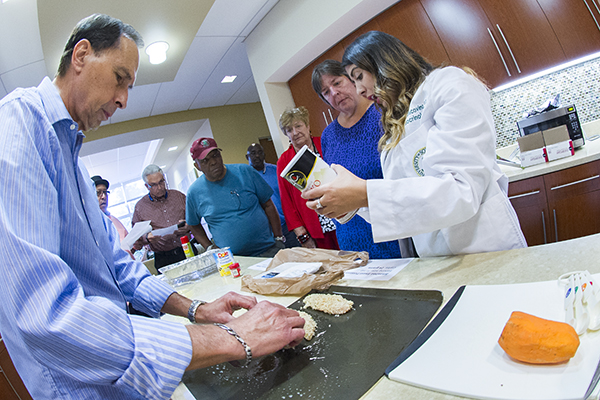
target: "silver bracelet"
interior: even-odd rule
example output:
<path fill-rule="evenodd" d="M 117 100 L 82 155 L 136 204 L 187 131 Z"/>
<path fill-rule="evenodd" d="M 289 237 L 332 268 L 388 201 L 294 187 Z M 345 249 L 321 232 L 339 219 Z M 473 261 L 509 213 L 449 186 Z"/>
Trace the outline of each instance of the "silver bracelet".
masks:
<path fill-rule="evenodd" d="M 206 302 L 201 300 L 193 300 L 188 310 L 188 318 L 192 323 L 196 323 L 195 315 L 197 310 L 201 305 L 206 304 Z"/>
<path fill-rule="evenodd" d="M 234 330 L 227 326 L 223 324 L 218 323 L 214 323 L 214 325 L 219 327 L 234 337 L 237 341 L 241 343 L 244 348 L 246 355 L 246 361 L 244 365 L 242 365 L 238 362 L 230 362 L 233 366 L 237 366 L 246 367 L 251 363 L 252 359 L 252 352 L 250 347 Z"/>

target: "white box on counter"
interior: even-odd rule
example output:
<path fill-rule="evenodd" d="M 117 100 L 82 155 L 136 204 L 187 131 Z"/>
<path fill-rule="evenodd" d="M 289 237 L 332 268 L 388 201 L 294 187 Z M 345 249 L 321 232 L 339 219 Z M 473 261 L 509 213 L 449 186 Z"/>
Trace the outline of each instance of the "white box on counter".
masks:
<path fill-rule="evenodd" d="M 547 161 L 552 161 L 574 155 L 574 148 L 572 140 L 571 140 L 566 126 L 560 126 L 547 130 L 543 131 L 543 136 L 546 147 Z"/>
<path fill-rule="evenodd" d="M 517 138 L 520 151 L 521 166 L 526 167 L 547 162 L 546 150 L 542 132 L 536 132 L 532 134 Z"/>

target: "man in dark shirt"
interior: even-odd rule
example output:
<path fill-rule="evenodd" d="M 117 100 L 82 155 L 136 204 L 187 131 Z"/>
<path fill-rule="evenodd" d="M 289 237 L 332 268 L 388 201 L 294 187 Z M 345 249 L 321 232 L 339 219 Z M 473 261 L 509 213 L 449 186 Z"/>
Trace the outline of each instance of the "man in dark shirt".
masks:
<path fill-rule="evenodd" d="M 246 158 L 251 166 L 258 171 L 261 176 L 271 187 L 274 193 L 271 198 L 278 212 L 281 221 L 282 233 L 285 238 L 285 248 L 299 247 L 300 245 L 294 231 L 290 232 L 287 228 L 282 208 L 277 176 L 277 169 L 276 165 L 265 162 L 265 154 L 262 145 L 258 143 L 253 143 L 247 148 Z"/>
<path fill-rule="evenodd" d="M 141 249 L 143 245 L 149 245 L 155 256 L 155 269 L 181 261 L 186 258 L 182 248 L 180 238 L 190 233 L 190 228 L 185 222 L 185 215 L 186 195 L 176 190 L 168 189 L 164 174 L 161 168 L 154 164 L 150 164 L 143 171 L 142 176 L 149 194 L 140 199 L 136 205 L 132 219 L 132 224 L 142 221 L 149 221 L 153 231 L 159 229 L 180 225 L 173 232 L 162 235 L 157 235 L 152 232 L 139 238 L 134 245 L 134 249 Z"/>

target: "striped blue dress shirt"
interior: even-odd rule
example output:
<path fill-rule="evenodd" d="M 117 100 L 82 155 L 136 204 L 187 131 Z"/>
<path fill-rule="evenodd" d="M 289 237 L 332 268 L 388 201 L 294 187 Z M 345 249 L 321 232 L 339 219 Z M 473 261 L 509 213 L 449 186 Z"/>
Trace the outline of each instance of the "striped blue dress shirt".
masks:
<path fill-rule="evenodd" d="M 149 315 L 158 317 L 165 301 L 174 292 L 170 287 L 149 274 L 146 268 L 119 248 L 118 233 L 110 221 L 101 212 L 87 172 L 78 167 L 78 156 L 84 136 L 70 116 L 54 84 L 46 77 L 37 88 L 18 89 L 0 100 L 0 255 L 2 259 L 0 273 L 0 331 L 10 355 L 27 388 L 35 399 L 168 399 L 179 382 L 192 354 L 191 340 L 184 325 L 126 313 L 126 302 Z"/>

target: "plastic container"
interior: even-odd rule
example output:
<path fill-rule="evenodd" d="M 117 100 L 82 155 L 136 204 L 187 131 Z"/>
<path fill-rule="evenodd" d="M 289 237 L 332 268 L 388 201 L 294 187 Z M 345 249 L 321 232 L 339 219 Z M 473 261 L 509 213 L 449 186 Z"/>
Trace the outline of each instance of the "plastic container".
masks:
<path fill-rule="evenodd" d="M 214 254 L 216 250 L 211 250 L 194 257 L 160 268 L 159 271 L 165 276 L 167 283 L 174 287 L 190 282 L 199 280 L 203 277 L 218 272 L 216 259 Z"/>

